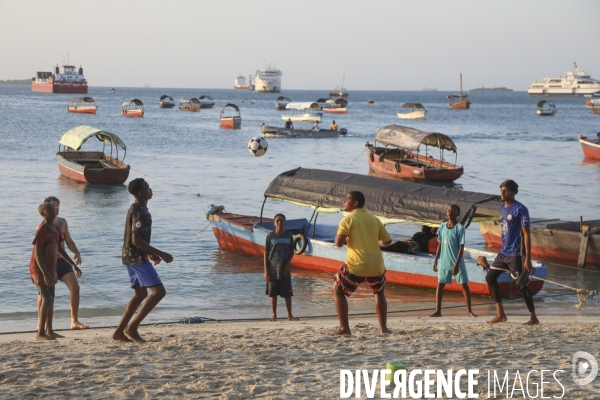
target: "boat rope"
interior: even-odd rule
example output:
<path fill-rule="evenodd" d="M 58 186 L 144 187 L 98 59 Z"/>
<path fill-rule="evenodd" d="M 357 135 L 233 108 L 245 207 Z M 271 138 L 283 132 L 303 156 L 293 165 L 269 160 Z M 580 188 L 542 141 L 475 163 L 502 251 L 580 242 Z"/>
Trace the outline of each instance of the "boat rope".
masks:
<path fill-rule="evenodd" d="M 200 234 L 205 231 L 209 226 L 210 228 L 211 223 L 209 222 L 206 227 L 201 230 L 201 231 L 194 233 L 195 237 L 196 236 Z"/>
<path fill-rule="evenodd" d="M 133 168 L 131 166 L 130 169 L 135 171 L 145 176 L 155 180 L 164 184 L 168 185 L 177 189 L 185 191 L 195 195 L 199 197 L 201 196 L 201 194 L 193 191 L 164 181 L 160 179 Z"/>
<path fill-rule="evenodd" d="M 597 294 L 597 290 L 581 289 L 573 287 L 560 283 L 547 279 L 534 276 L 535 275 L 530 275 L 530 277 L 536 279 L 555 285 L 568 289 L 575 291 L 579 298 L 579 302 L 575 307 L 579 309 L 584 303 L 586 303 L 588 299 L 593 301 L 593 297 Z"/>
<path fill-rule="evenodd" d="M 366 147 L 356 158 L 349 163 L 350 164 L 351 164 L 359 158 L 366 150 Z"/>

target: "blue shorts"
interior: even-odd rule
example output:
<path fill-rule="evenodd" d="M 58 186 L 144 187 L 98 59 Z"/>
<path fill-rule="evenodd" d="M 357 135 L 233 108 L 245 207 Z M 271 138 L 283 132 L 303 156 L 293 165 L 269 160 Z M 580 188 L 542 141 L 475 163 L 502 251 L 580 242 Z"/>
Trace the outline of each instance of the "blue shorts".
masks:
<path fill-rule="evenodd" d="M 162 285 L 161 280 L 152 263 L 149 261 L 136 266 L 127 266 L 127 270 L 129 275 L 131 286 L 133 288 L 137 286 L 144 288 L 153 287 Z"/>
<path fill-rule="evenodd" d="M 74 271 L 72 267 L 66 260 L 61 257 L 57 259 L 56 268 L 58 279 L 62 281 L 63 276 Z"/>
<path fill-rule="evenodd" d="M 442 269 L 438 267 L 438 282 L 445 284 L 452 284 L 453 276 L 456 281 L 456 283 L 461 284 L 468 283 L 468 277 L 467 273 L 466 268 L 459 268 L 458 272 L 454 277 L 451 269 Z"/>

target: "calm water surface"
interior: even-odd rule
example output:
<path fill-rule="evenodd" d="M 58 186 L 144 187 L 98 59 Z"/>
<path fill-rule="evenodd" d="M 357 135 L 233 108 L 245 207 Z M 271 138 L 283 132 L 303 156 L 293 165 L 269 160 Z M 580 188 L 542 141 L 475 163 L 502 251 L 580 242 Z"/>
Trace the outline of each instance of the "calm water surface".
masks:
<path fill-rule="evenodd" d="M 261 260 L 220 250 L 204 215 L 207 204 L 222 204 L 229 212 L 258 214 L 266 187 L 277 174 L 299 166 L 368 174 L 368 166 L 364 146 L 382 126 L 394 123 L 448 134 L 458 145 L 458 163 L 465 167 L 465 175 L 455 183 L 466 190 L 496 193 L 501 180 L 514 178 L 522 189 L 517 198 L 529 207 L 532 216 L 570 219 L 599 217 L 600 164 L 584 163 L 577 134 L 592 136 L 600 127 L 600 118 L 583 106 L 584 100 L 555 99 L 558 111 L 553 118 L 536 117 L 534 100 L 523 92 L 501 93 L 473 93 L 471 110 L 449 110 L 443 92 L 351 92 L 348 115 L 325 116 L 322 125 L 327 127 L 333 118 L 350 133 L 338 139 L 270 139 L 267 155 L 256 159 L 246 149 L 249 138 L 260 134 L 261 123 L 275 125 L 284 123 L 274 105 L 277 95 L 228 90 L 117 88 L 116 94 L 108 94 L 109 88 L 92 87 L 89 94 L 99 104 L 98 115 L 69 114 L 64 109 L 71 95 L 31 93 L 29 86 L 0 86 L 0 205 L 2 209 L 0 236 L 3 278 L 0 287 L 0 332 L 35 329 L 37 291 L 29 279 L 28 268 L 35 228 L 41 219 L 36 208 L 48 194 L 61 198 L 61 216 L 67 218 L 72 235 L 83 256 L 80 319 L 93 327 L 116 323 L 132 293 L 120 256 L 126 211 L 133 200 L 125 186 L 85 185 L 60 177 L 55 157 L 61 135 L 77 125 L 90 125 L 119 134 L 128 146 L 126 160 L 133 168 L 129 179 L 149 175 L 179 188 L 146 177 L 155 193 L 148 206 L 153 216 L 153 245 L 174 255 L 174 263 L 157 266 L 168 295 L 146 321 L 175 321 L 187 316 L 218 318 L 268 317 L 270 309 L 264 290 Z M 294 313 L 299 316 L 335 314 L 330 292 L 331 275 L 294 269 Z M 389 310 L 405 310 L 433 307 L 433 291 L 388 286 Z M 158 98 L 165 93 L 177 100 L 211 94 L 216 100 L 215 108 L 192 113 L 157 108 Z M 599 274 L 550 264 L 550 277 L 577 286 L 600 289 Z M 597 303 L 574 311 L 574 296 L 538 299 L 542 313 L 597 313 Z M 219 129 L 219 110 L 228 101 L 240 106 L 243 118 L 242 129 L 233 131 Z M 55 306 L 56 328 L 69 327 L 68 289 L 59 281 Z M 401 121 L 395 116 L 403 102 L 422 102 L 428 110 L 426 121 Z M 146 105 L 144 119 L 123 118 L 119 113 L 122 101 L 139 97 Z M 290 217 L 309 217 L 309 210 L 277 202 L 267 202 L 265 214 L 285 213 Z M 363 287 L 350 302 L 351 312 L 372 312 L 372 296 Z M 328 91 L 289 91 L 281 93 L 295 101 L 310 101 L 326 95 Z M 476 223 L 467 230 L 468 246 L 484 246 Z M 420 228 L 414 224 L 390 228 L 391 232 L 411 234 Z M 560 288 L 547 284 L 538 297 L 564 292 Z M 446 295 L 446 305 L 462 305 L 462 295 Z M 319 223 L 338 223 L 340 216 L 320 216 Z M 82 150 L 102 149 L 100 143 L 91 139 Z M 477 298 L 475 302 L 489 302 L 487 298 Z"/>

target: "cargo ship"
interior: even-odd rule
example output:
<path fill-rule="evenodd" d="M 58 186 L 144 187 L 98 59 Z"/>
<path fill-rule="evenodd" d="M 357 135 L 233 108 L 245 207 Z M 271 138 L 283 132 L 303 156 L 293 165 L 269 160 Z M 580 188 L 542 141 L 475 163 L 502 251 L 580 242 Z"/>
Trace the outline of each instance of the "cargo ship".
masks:
<path fill-rule="evenodd" d="M 64 93 L 87 94 L 88 90 L 87 82 L 83 74 L 83 69 L 81 65 L 77 71 L 74 65 L 64 65 L 60 66 L 56 65 L 53 72 L 38 71 L 36 77 L 32 77 L 31 83 L 32 87 L 32 92 L 51 93 Z"/>

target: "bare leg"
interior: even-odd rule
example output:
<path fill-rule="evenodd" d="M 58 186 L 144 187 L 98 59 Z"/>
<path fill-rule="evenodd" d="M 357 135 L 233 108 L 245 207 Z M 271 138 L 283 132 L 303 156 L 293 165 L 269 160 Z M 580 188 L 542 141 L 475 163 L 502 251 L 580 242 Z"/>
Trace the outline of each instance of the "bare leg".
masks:
<path fill-rule="evenodd" d="M 277 297 L 270 297 L 270 301 L 272 310 L 272 317 L 268 320 L 271 321 L 276 321 L 277 319 Z"/>
<path fill-rule="evenodd" d="M 471 298 L 471 294 L 470 289 L 468 283 L 463 283 L 462 286 L 463 290 L 463 294 L 467 308 L 468 317 L 477 317 L 477 315 L 472 312 Z"/>
<path fill-rule="evenodd" d="M 45 298 L 40 295 L 38 299 L 38 304 L 40 305 L 38 313 L 38 327 L 37 331 L 36 340 L 51 340 L 55 339 L 46 334 L 45 329 L 48 317 L 49 298 Z"/>
<path fill-rule="evenodd" d="M 46 335 L 56 339 L 57 338 L 63 338 L 65 337 L 53 331 L 53 315 L 54 297 L 52 297 L 48 299 L 50 304 L 47 321 L 46 322 Z"/>
<path fill-rule="evenodd" d="M 297 321 L 300 319 L 295 317 L 292 314 L 292 298 L 290 297 L 286 297 L 288 298 L 285 298 L 286 307 L 288 315 L 288 320 L 291 321 Z"/>
<path fill-rule="evenodd" d="M 89 327 L 82 324 L 78 321 L 78 314 L 80 299 L 80 286 L 74 272 L 69 272 L 61 278 L 69 290 L 70 292 L 71 323 L 71 329 L 85 329 Z"/>
<path fill-rule="evenodd" d="M 391 333 L 391 332 L 387 327 L 387 302 L 385 294 L 383 289 L 375 295 L 375 305 L 379 323 L 381 332 L 382 334 Z"/>
<path fill-rule="evenodd" d="M 163 284 L 159 286 L 151 287 L 150 289 L 152 293 L 146 299 L 141 306 L 139 311 L 124 330 L 124 333 L 136 342 L 141 343 L 146 342 L 139 334 L 137 330 L 140 324 L 144 319 L 155 307 L 162 299 L 167 294 Z"/>
<path fill-rule="evenodd" d="M 537 325 L 540 323 L 536 315 L 535 311 L 531 311 L 533 312 L 530 312 L 530 320 L 527 322 L 522 325 Z"/>
<path fill-rule="evenodd" d="M 112 339 L 123 342 L 129 342 L 133 341 L 125 335 L 124 331 L 139 306 L 144 300 L 147 296 L 147 289 L 136 286 L 132 289 L 134 289 L 134 295 L 126 307 L 123 315 L 119 325 L 113 334 Z"/>
<path fill-rule="evenodd" d="M 40 328 L 39 322 L 39 318 L 41 314 L 42 301 L 42 297 L 40 296 L 38 296 L 37 302 L 38 320 L 38 325 L 36 329 L 38 332 Z"/>
<path fill-rule="evenodd" d="M 442 299 L 443 297 L 445 284 L 438 281 L 438 285 L 436 291 L 436 310 L 432 315 L 431 313 L 430 317 L 440 317 L 442 316 L 441 309 Z"/>
<path fill-rule="evenodd" d="M 496 302 L 498 303 L 495 303 L 497 313 L 495 317 L 491 320 L 487 321 L 488 324 L 491 324 L 505 322 L 507 321 L 507 318 L 504 312 L 503 307 L 501 302 Z"/>
<path fill-rule="evenodd" d="M 348 303 L 346 298 L 344 294 L 337 284 L 338 283 L 334 282 L 333 287 L 333 296 L 340 327 L 336 330 L 330 333 L 330 335 L 350 335 L 351 333 L 349 325 L 348 312 Z"/>

